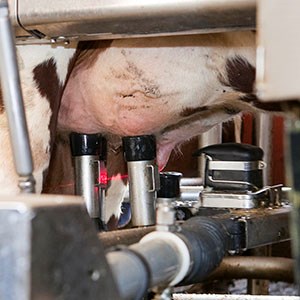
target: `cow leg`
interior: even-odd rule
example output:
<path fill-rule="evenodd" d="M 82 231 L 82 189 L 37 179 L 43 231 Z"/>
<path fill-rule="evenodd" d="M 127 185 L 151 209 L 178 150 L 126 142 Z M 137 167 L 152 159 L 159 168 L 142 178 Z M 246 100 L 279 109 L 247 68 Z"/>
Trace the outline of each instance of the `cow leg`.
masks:
<path fill-rule="evenodd" d="M 69 139 L 69 134 L 60 132 L 56 134 L 56 135 L 51 155 L 50 163 L 47 174 L 43 183 L 43 193 L 54 194 L 71 195 L 75 195 L 75 178 L 74 169 L 73 165 Z"/>
<path fill-rule="evenodd" d="M 25 101 L 28 112 L 28 124 L 31 140 L 34 163 L 35 176 L 37 183 L 37 192 L 41 192 L 43 179 L 43 172 L 48 168 L 51 150 L 56 130 L 57 116 L 64 85 L 66 80 L 71 62 L 75 52 L 75 45 L 71 45 L 67 48 L 63 47 L 54 47 L 50 45 L 34 46 L 39 48 L 33 50 L 40 53 L 42 60 L 37 64 L 27 66 L 24 70 L 26 76 L 30 75 L 32 82 L 28 83 L 28 77 L 25 82 L 25 89 L 30 88 L 31 95 L 26 96 Z M 23 60 L 27 65 L 27 62 L 24 58 Z M 27 102 L 32 101 L 31 105 Z M 31 49 L 25 49 L 27 52 Z M 33 91 L 34 95 L 32 96 Z"/>

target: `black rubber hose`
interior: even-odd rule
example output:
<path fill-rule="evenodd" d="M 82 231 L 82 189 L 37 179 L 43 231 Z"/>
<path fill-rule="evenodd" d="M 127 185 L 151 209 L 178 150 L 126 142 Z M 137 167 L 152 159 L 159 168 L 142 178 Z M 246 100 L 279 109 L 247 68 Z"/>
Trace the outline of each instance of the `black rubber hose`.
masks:
<path fill-rule="evenodd" d="M 229 244 L 230 238 L 228 227 L 230 223 L 226 220 L 217 220 L 205 217 L 194 217 L 186 221 L 182 227 L 182 231 L 178 234 L 186 243 L 189 249 L 191 257 L 191 261 L 193 262 L 190 272 L 186 277 L 179 285 L 185 285 L 197 283 L 204 279 L 220 264 L 226 253 Z"/>

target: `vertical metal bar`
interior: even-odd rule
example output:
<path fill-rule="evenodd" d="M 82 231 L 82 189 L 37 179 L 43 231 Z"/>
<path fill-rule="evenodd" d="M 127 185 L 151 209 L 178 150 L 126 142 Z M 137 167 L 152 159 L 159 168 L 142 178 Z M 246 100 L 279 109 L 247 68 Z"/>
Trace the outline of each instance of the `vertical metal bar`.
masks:
<path fill-rule="evenodd" d="M 300 295 L 300 120 L 286 120 L 286 139 L 287 153 L 286 157 L 287 165 L 287 184 L 292 187 L 292 190 L 289 197 L 292 202 L 293 206 L 291 217 L 290 226 L 292 241 L 293 256 L 295 260 L 295 270 L 294 268 L 295 277 L 298 288 L 298 295 Z"/>
<path fill-rule="evenodd" d="M 247 284 L 247 293 L 253 295 L 268 295 L 269 293 L 269 280 L 257 279 L 248 279 Z M 270 246 L 263 246 L 250 250 L 251 257 L 252 256 L 270 256 L 271 249 Z"/>
<path fill-rule="evenodd" d="M 264 153 L 264 162 L 266 162 L 266 166 L 263 170 L 263 186 L 272 185 L 271 167 L 272 159 L 272 121 L 273 117 L 269 114 L 260 112 L 255 115 L 255 141 L 256 145 L 263 149 Z M 247 293 L 254 295 L 269 295 L 269 280 L 264 280 L 248 279 Z M 270 256 L 270 249 L 268 246 L 264 246 L 251 250 L 251 256 Z"/>
<path fill-rule="evenodd" d="M 256 114 L 255 119 L 256 145 L 263 149 L 264 153 L 264 161 L 267 165 L 266 166 L 263 170 L 263 185 L 272 185 L 271 167 L 272 159 L 272 134 L 273 130 L 272 126 L 273 116 L 267 113 L 266 113 L 261 112 Z"/>
<path fill-rule="evenodd" d="M 13 154 L 15 168 L 17 173 L 20 177 L 19 182 L 19 186 L 22 192 L 34 192 L 35 188 L 35 184 L 32 173 L 33 171 L 33 165 L 28 132 L 23 102 L 20 85 L 20 81 L 17 63 L 16 53 L 13 35 L 9 17 L 8 5 L 6 0 L 0 0 L 0 76 L 3 93 L 4 102 L 8 120 L 12 150 Z"/>

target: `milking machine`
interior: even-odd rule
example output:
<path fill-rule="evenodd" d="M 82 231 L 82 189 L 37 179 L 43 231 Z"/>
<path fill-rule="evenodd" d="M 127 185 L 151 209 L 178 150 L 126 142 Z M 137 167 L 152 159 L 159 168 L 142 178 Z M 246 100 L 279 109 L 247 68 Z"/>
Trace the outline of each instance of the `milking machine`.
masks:
<path fill-rule="evenodd" d="M 106 159 L 106 142 L 105 138 L 98 134 L 82 134 L 74 132 L 70 134 L 70 142 L 72 155 L 74 159 L 75 181 L 75 194 L 83 196 L 90 218 L 94 219 L 99 228 L 103 228 L 103 212 L 104 210 L 106 181 L 102 177 L 106 175 L 106 167 L 105 163 Z"/>
<path fill-rule="evenodd" d="M 159 190 L 159 178 L 157 165 L 155 164 L 156 154 L 156 146 L 155 137 L 151 135 L 128 137 L 123 138 L 123 147 L 125 160 L 127 161 L 129 185 L 129 193 L 132 217 L 131 218 L 133 226 L 146 226 L 155 224 L 155 203 L 156 191 Z"/>
<path fill-rule="evenodd" d="M 99 175 L 99 161 L 102 157 L 100 135 L 85 135 L 72 133 L 71 139 L 77 177 L 77 192 L 83 196 L 84 201 L 71 197 L 36 196 L 32 198 L 15 198 L 8 202 L 4 196 L 0 201 L 0 213 L 4 218 L 4 224 L 9 224 L 8 229 L 0 232 L 2 248 L 8 239 L 14 242 L 7 244 L 1 254 L 1 261 L 7 261 L 1 271 L 5 279 L 0 285 L 0 293 L 6 294 L 10 286 L 13 291 L 6 299 L 33 299 L 41 297 L 75 299 L 80 299 L 84 295 L 89 299 L 142 299 L 151 288 L 157 293 L 167 295 L 170 287 L 190 285 L 205 280 L 220 264 L 226 255 L 240 254 L 248 249 L 289 239 L 288 218 L 290 207 L 284 201 L 281 186 L 267 187 L 262 186 L 263 153 L 261 149 L 254 146 L 235 144 L 221 144 L 209 146 L 201 149 L 195 154 L 205 156 L 205 169 L 202 188 L 197 193 L 193 190 L 190 194 L 181 183 L 181 174 L 176 172 L 164 172 L 159 174 L 160 188 L 157 192 L 152 188 L 158 186 L 155 169 L 155 139 L 151 136 L 125 137 L 124 148 L 133 152 L 132 158 L 125 150 L 126 161 L 131 164 L 133 156 L 135 164 L 129 166 L 134 174 L 128 178 L 132 181 L 128 188 L 137 193 L 140 186 L 143 190 L 140 195 L 130 198 L 131 204 L 138 206 L 148 205 L 156 219 L 150 223 L 135 223 L 139 228 L 125 230 L 124 239 L 118 239 L 115 232 L 100 233 L 98 237 L 91 219 L 100 217 L 99 207 L 101 207 L 98 188 L 96 179 Z M 176 221 L 176 210 L 183 207 L 192 211 L 187 221 Z M 23 261 L 13 261 L 17 257 L 22 257 Z M 17 277 L 18 281 L 12 281 L 8 279 Z M 122 238 L 122 229 L 118 233 Z M 156 227 L 148 226 L 156 223 Z"/>
<path fill-rule="evenodd" d="M 142 299 L 151 289 L 164 299 L 170 298 L 170 287 L 190 285 L 226 274 L 227 278 L 256 276 L 265 279 L 266 275 L 257 271 L 267 259 L 258 260 L 250 258 L 239 261 L 246 250 L 290 240 L 289 219 L 291 208 L 286 195 L 287 188 L 281 185 L 269 186 L 263 179 L 263 151 L 258 147 L 234 144 L 214 145 L 202 148 L 196 153 L 204 163 L 201 179 L 182 178 L 179 172 L 167 172 L 159 174 L 155 163 L 156 149 L 154 136 L 124 137 L 123 142 L 128 169 L 129 189 L 128 201 L 131 205 L 133 228 L 112 232 L 99 232 L 95 230 L 94 219 L 101 228 L 105 203 L 106 180 L 100 180 L 105 172 L 105 142 L 99 134 L 75 134 L 70 135 L 76 176 L 76 194 L 83 197 L 50 196 L 42 195 L 0 196 L 0 298 L 5 300 L 54 299 Z M 71 1 L 53 1 L 47 5 L 42 1 L 10 0 L 10 13 L 18 43 L 67 43 L 73 40 L 79 40 L 184 33 L 219 32 L 236 29 L 255 29 L 255 1 L 155 1 L 133 2 L 125 6 L 123 1 L 115 1 L 113 8 L 110 1 Z M 0 0 L 0 59 L 1 83 L 11 134 L 15 163 L 22 191 L 32 192 L 34 188 L 30 150 L 22 101 L 8 8 L 6 1 Z M 267 72 L 263 67 L 271 68 L 276 67 L 276 54 L 282 49 L 271 43 L 267 44 L 260 34 L 258 54 L 258 93 L 267 97 L 299 96 L 299 92 L 288 93 L 290 82 L 281 89 L 282 72 Z M 294 189 L 294 203 L 292 227 L 296 262 L 296 277 L 299 283 L 299 206 L 298 183 L 299 121 L 292 121 L 289 126 L 290 172 L 291 184 Z M 291 274 L 292 262 L 272 260 L 273 264 L 266 269 L 277 274 L 275 280 L 284 279 L 283 269 Z M 230 299 L 274 299 L 270 296 L 244 296 Z M 268 11 L 266 1 L 260 1 L 261 11 Z M 196 295 L 194 299 L 212 299 L 210 295 Z M 270 82 L 274 83 L 274 78 L 265 75 L 276 74 L 276 84 L 264 84 L 271 78 Z M 185 295 L 174 294 L 173 299 L 186 299 Z M 278 15 L 268 13 L 265 17 L 278 19 Z M 249 261 L 257 264 L 257 268 L 250 270 Z M 273 57 L 264 65 L 266 54 Z M 91 7 L 95 15 L 91 19 Z M 265 20 L 262 13 L 259 20 Z M 220 297 L 213 294 L 213 299 Z"/>
<path fill-rule="evenodd" d="M 261 148 L 255 146 L 243 144 L 225 143 L 226 144 L 212 145 L 199 150 L 197 154 L 204 154 L 205 160 L 205 171 L 203 175 L 204 183 L 204 189 L 201 193 L 201 207 L 216 207 L 249 209 L 253 208 L 277 206 L 281 204 L 279 200 L 281 189 L 281 185 L 263 187 L 263 169 L 266 165 L 262 160 L 263 156 L 263 152 Z"/>
<path fill-rule="evenodd" d="M 192 206 L 189 200 L 181 199 L 180 173 L 168 172 L 160 174 L 160 190 L 154 195 L 156 206 L 156 228 L 151 227 L 128 230 L 126 239 L 132 239 L 127 246 L 118 246 L 119 242 L 111 231 L 102 238 L 102 234 L 98 237 L 91 220 L 96 216 L 91 209 L 99 206 L 88 204 L 87 214 L 84 202 L 74 197 L 51 196 L 17 197 L 8 202 L 6 197 L 0 198 L 0 215 L 6 230 L 1 230 L 1 262 L 7 261 L 1 269 L 1 274 L 0 293 L 7 299 L 38 299 L 42 297 L 53 299 L 60 297 L 68 299 L 79 299 L 84 296 L 89 299 L 141 299 L 152 288 L 161 294 L 166 288 L 178 285 L 187 285 L 203 281 L 215 270 L 228 253 L 232 255 L 263 245 L 270 244 L 289 239 L 288 221 L 289 207 L 281 196 L 281 187 L 262 187 L 262 149 L 253 146 L 234 144 L 219 144 L 200 149 L 196 154 L 204 155 L 206 163 L 203 186 Z M 87 178 L 96 178 L 90 174 L 99 158 L 99 136 L 94 134 L 88 144 L 83 134 L 70 137 L 78 150 L 84 148 L 87 152 L 73 152 L 75 159 L 77 154 L 88 154 L 96 157 L 89 157 L 87 164 L 90 168 L 86 171 Z M 176 222 L 175 209 L 184 206 L 186 201 L 186 207 L 193 210 L 193 216 L 186 221 Z M 86 200 L 87 185 L 80 184 L 80 191 Z M 90 192 L 94 191 L 95 181 L 89 180 Z M 86 170 L 82 165 L 86 163 L 85 159 L 77 163 L 81 170 Z M 147 175 L 146 163 L 142 163 L 143 171 Z M 147 163 L 153 162 L 153 157 L 148 156 Z M 152 142 L 144 147 L 153 149 Z M 84 174 L 79 171 L 79 183 Z M 104 253 L 103 246 L 109 252 Z M 107 249 L 108 244 L 114 248 Z M 133 235 L 138 237 L 134 242 Z M 19 278 L 12 281 L 8 278 Z M 143 201 L 139 198 L 133 201 Z M 83 147 L 79 147 L 78 140 Z M 94 150 L 89 152 L 91 146 Z M 98 149 L 95 153 L 94 146 Z"/>
<path fill-rule="evenodd" d="M 202 188 L 197 187 L 197 194 L 194 189 L 189 193 L 184 185 L 180 185 L 181 174 L 174 172 L 160 173 L 160 189 L 157 194 L 156 205 L 156 229 L 152 228 L 150 233 L 142 229 L 133 233 L 137 240 L 144 236 L 137 244 L 130 245 L 125 242 L 128 246 L 108 254 L 108 260 L 124 299 L 135 299 L 134 296 L 143 294 L 143 289 L 148 281 L 148 287 L 156 287 L 156 291 L 164 292 L 166 287 L 176 285 L 186 285 L 203 281 L 220 263 L 227 253 L 231 255 L 240 254 L 249 249 L 289 240 L 289 219 L 290 207 L 286 199 L 285 190 L 282 185 L 268 186 L 263 186 L 263 152 L 259 147 L 242 144 L 229 143 L 208 146 L 196 152 L 196 155 L 203 155 L 205 163 Z M 175 222 L 175 208 L 191 208 L 193 216 L 187 222 Z M 103 243 L 111 245 L 112 233 L 107 233 L 103 239 Z M 121 275 L 123 269 L 128 269 L 131 264 L 132 272 Z M 127 239 L 131 233 L 126 232 Z M 231 270 L 231 264 L 226 275 Z M 236 274 L 231 273 L 233 279 Z M 184 196 L 182 199 L 180 190 Z"/>

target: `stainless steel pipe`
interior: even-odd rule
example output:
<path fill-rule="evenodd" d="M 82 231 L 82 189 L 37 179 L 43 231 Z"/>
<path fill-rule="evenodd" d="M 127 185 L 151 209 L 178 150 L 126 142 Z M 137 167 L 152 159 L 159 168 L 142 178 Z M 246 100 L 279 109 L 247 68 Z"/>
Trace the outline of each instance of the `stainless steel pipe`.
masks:
<path fill-rule="evenodd" d="M 127 229 L 103 232 L 99 233 L 98 236 L 102 244 L 106 249 L 111 247 L 115 247 L 117 245 L 124 245 L 128 246 L 139 242 L 142 237 L 151 232 L 155 230 L 155 226 L 150 226 L 146 227 L 143 227 Z"/>
<path fill-rule="evenodd" d="M 5 105 L 5 110 L 7 115 L 9 127 L 10 136 L 15 168 L 17 173 L 20 177 L 19 186 L 22 192 L 35 192 L 35 182 L 32 174 L 33 170 L 33 164 L 30 146 L 29 138 L 24 107 L 20 83 L 14 39 L 10 22 L 7 1 L 1 0 L 0 3 L 0 72 L 1 86 L 3 93 L 3 98 Z"/>
<path fill-rule="evenodd" d="M 271 170 L 272 162 L 273 134 L 272 135 L 273 130 L 273 126 L 272 122 L 274 117 L 270 114 L 262 112 L 256 113 L 255 118 L 256 141 L 256 145 L 263 149 L 264 153 L 264 157 L 263 158 L 266 165 L 262 172 L 263 172 L 263 185 L 265 186 L 273 184 L 272 179 L 272 174 Z"/>
<path fill-rule="evenodd" d="M 275 281 L 294 282 L 294 277 L 293 272 L 294 260 L 292 259 L 280 257 L 276 257 L 248 256 L 250 257 L 242 256 L 225 257 L 220 265 L 206 280 L 227 279 L 240 279 L 244 278 L 249 279 L 266 279 Z"/>
<path fill-rule="evenodd" d="M 62 41 L 66 39 L 101 39 L 124 38 L 136 36 L 183 34 L 189 34 L 251 29 L 255 28 L 256 0 L 125 0 L 67 0 L 63 1 L 57 0 L 10 0 L 10 6 L 15 9 L 12 13 L 12 18 L 15 22 L 16 33 L 21 43 L 26 37 L 25 27 L 28 36 L 43 36 L 47 39 Z"/>

